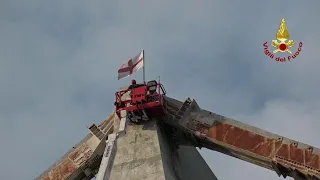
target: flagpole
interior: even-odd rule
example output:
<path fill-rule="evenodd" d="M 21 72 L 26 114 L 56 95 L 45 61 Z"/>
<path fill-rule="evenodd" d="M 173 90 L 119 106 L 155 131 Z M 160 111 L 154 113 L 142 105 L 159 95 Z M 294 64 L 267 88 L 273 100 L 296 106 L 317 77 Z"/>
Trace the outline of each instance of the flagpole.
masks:
<path fill-rule="evenodd" d="M 145 56 L 144 49 L 142 53 L 143 53 L 143 82 L 145 83 L 146 82 L 145 79 Z"/>

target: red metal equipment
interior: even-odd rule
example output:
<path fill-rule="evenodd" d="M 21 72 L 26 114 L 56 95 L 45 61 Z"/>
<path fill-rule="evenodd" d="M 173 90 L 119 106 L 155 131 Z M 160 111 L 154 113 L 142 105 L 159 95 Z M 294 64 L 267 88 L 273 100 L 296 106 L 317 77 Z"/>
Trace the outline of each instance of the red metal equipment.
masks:
<path fill-rule="evenodd" d="M 131 121 L 136 123 L 142 120 L 148 120 L 154 117 L 164 116 L 165 114 L 162 104 L 163 100 L 163 96 L 167 94 L 162 84 L 158 80 L 158 82 L 154 80 L 147 83 L 138 84 L 131 88 L 117 92 L 116 93 L 116 101 L 115 103 L 117 116 L 120 117 L 120 110 L 127 110 L 127 116 Z"/>

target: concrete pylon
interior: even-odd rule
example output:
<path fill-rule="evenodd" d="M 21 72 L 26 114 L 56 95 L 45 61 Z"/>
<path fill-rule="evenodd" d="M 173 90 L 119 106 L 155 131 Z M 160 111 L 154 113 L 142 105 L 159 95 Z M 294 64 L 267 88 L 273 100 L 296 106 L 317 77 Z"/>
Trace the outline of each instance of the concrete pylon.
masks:
<path fill-rule="evenodd" d="M 217 179 L 195 147 L 179 146 L 179 149 L 170 143 L 170 135 L 165 130 L 163 125 L 155 120 L 151 120 L 143 124 L 139 125 L 129 123 L 127 127 L 127 134 L 117 139 L 117 151 L 111 172 L 110 180 L 195 180 L 199 179 L 206 180 L 215 180 Z"/>

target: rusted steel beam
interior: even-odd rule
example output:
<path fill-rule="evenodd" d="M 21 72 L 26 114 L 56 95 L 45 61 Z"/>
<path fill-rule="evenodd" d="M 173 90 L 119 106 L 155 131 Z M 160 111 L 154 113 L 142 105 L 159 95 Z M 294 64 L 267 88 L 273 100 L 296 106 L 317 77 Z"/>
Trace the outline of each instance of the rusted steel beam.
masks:
<path fill-rule="evenodd" d="M 55 166 L 53 166 L 53 168 L 48 170 L 48 171 L 43 173 L 38 179 L 45 180 L 64 180 L 77 171 L 81 165 L 85 164 L 91 157 L 93 153 L 93 152 L 84 141 L 83 143 L 79 145 L 80 146 L 76 148 L 72 151 L 66 156 Z"/>
<path fill-rule="evenodd" d="M 285 172 L 279 172 L 285 176 L 289 175 L 297 179 L 307 179 L 307 176 L 313 176 L 320 177 L 320 150 L 314 147 L 273 134 L 271 136 L 269 132 L 261 130 L 258 132 L 249 128 L 240 128 L 242 127 L 249 127 L 243 123 L 239 128 L 239 123 L 232 125 L 232 121 L 230 120 L 224 122 L 220 121 L 215 121 L 210 127 L 199 123 L 195 132 L 199 137 L 204 138 L 208 141 L 216 144 L 222 148 L 226 149 L 231 148 L 240 152 L 249 158 L 262 159 L 267 160 L 272 168 L 276 171 L 272 164 L 280 165 L 282 168 L 286 168 Z"/>
<path fill-rule="evenodd" d="M 67 160 L 63 162 L 58 166 L 50 171 L 42 177 L 42 180 L 62 180 L 67 179 L 67 177 L 71 175 L 74 171 L 76 171 L 78 167 L 76 167 L 74 163 L 73 163 L 69 160 Z"/>
<path fill-rule="evenodd" d="M 275 171 L 280 176 L 290 176 L 298 180 L 320 180 L 320 149 L 286 138 L 240 122 L 205 110 L 201 109 L 194 100 L 186 106 L 187 99 L 184 103 L 171 98 L 166 98 L 166 105 L 180 107 L 174 112 L 168 111 L 170 116 L 175 116 L 174 121 L 179 121 L 180 126 L 194 134 L 200 141 L 194 143 L 200 147 L 205 147 L 246 161 Z"/>
<path fill-rule="evenodd" d="M 87 160 L 89 160 L 91 156 L 93 153 L 93 152 L 86 143 L 81 144 L 74 152 L 73 152 L 68 156 L 71 161 L 78 167 L 79 167 L 84 164 Z"/>

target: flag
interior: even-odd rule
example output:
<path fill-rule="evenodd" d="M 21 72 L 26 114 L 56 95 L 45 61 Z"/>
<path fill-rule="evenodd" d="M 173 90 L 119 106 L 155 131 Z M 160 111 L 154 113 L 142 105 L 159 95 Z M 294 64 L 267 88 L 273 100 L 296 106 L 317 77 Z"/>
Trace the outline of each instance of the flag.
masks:
<path fill-rule="evenodd" d="M 119 80 L 128 76 L 132 74 L 132 73 L 137 71 L 143 67 L 144 56 L 143 58 L 143 56 L 144 54 L 142 50 L 136 57 L 129 59 L 129 61 L 121 65 L 120 69 L 118 71 L 118 80 Z"/>

